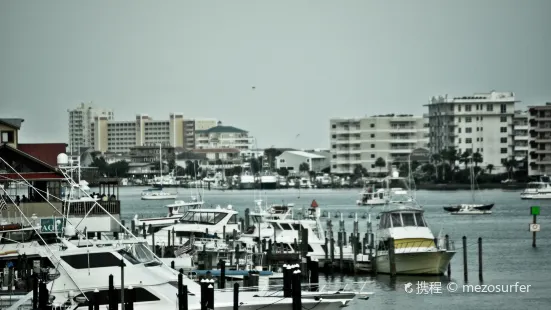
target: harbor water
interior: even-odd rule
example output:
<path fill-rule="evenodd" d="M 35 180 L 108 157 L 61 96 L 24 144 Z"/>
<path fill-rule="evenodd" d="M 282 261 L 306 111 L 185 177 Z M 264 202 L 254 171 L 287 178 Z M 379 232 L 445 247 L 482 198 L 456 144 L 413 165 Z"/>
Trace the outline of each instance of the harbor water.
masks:
<path fill-rule="evenodd" d="M 427 309 L 431 308 L 460 309 L 550 309 L 551 301 L 551 202 L 520 200 L 518 191 L 487 190 L 480 192 L 479 202 L 495 202 L 491 215 L 451 215 L 443 211 L 442 206 L 471 202 L 470 191 L 416 191 L 416 199 L 424 208 L 427 221 L 435 236 L 441 231 L 454 241 L 457 252 L 451 263 L 451 280 L 446 276 L 437 277 L 399 276 L 392 280 L 388 275 L 368 276 L 342 276 L 338 274 L 327 276 L 319 281 L 367 282 L 366 289 L 375 293 L 368 301 L 355 300 L 349 309 Z M 314 198 L 322 211 L 330 212 L 334 225 L 339 225 L 333 215 L 337 212 L 343 212 L 347 233 L 352 232 L 352 220 L 348 214 L 358 213 L 361 234 L 365 233 L 367 220 L 360 217 L 367 212 L 371 212 L 373 222 L 380 207 L 357 206 L 358 190 L 288 189 L 261 192 L 262 199 L 268 203 L 295 203 L 295 208 L 308 207 Z M 168 201 L 139 200 L 143 187 L 121 187 L 120 192 L 122 218 L 128 223 L 135 214 L 144 217 L 156 216 L 166 213 L 164 206 Z M 243 216 L 245 208 L 254 209 L 254 198 L 258 199 L 259 191 L 204 191 L 205 206 L 231 206 Z M 537 217 L 542 229 L 537 236 L 537 248 L 532 248 L 532 235 L 529 231 L 529 225 L 532 221 L 529 206 L 541 205 L 541 215 Z M 463 280 L 462 235 L 467 237 L 468 261 L 468 283 Z M 478 249 L 477 240 L 480 236 L 483 240 L 483 282 L 478 280 Z M 179 192 L 179 199 L 190 200 L 190 189 L 166 189 Z M 509 292 L 494 292 L 498 289 L 504 290 L 506 285 Z M 521 292 L 520 285 L 526 286 Z M 473 285 L 467 288 L 464 284 Z"/>

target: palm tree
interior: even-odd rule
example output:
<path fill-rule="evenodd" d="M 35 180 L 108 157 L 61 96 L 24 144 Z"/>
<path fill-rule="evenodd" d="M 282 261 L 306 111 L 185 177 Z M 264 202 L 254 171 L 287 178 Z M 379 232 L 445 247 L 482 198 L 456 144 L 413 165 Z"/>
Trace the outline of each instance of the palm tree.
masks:
<path fill-rule="evenodd" d="M 380 158 L 376 158 L 378 159 L 376 160 L 374 165 L 379 168 L 379 173 L 380 173 L 382 168 L 385 167 L 386 167 L 386 162 L 382 157 L 378 157 Z"/>
<path fill-rule="evenodd" d="M 309 164 L 305 162 L 304 162 L 299 165 L 299 172 L 306 172 L 310 170 Z"/>
<path fill-rule="evenodd" d="M 470 161 L 471 152 L 470 151 L 466 151 L 462 153 L 460 157 L 460 162 L 464 163 L 465 165 L 465 169 L 467 169 L 469 165 Z"/>
<path fill-rule="evenodd" d="M 486 166 L 486 170 L 487 170 L 489 174 L 492 174 L 493 169 L 495 168 L 493 164 L 489 164 Z"/>
<path fill-rule="evenodd" d="M 451 171 L 454 171 L 456 162 L 459 158 L 458 156 L 457 149 L 454 147 L 449 147 L 446 149 L 441 151 L 439 155 L 440 155 L 440 157 L 443 161 L 448 163 Z M 446 172 L 443 168 L 443 179 L 445 179 L 444 173 Z M 452 173 L 452 177 L 453 179 L 453 175 Z"/>
<path fill-rule="evenodd" d="M 483 159 L 482 155 L 478 152 L 476 152 L 472 154 L 472 161 L 474 162 L 475 166 L 476 168 L 480 162 L 481 164 L 483 160 Z"/>

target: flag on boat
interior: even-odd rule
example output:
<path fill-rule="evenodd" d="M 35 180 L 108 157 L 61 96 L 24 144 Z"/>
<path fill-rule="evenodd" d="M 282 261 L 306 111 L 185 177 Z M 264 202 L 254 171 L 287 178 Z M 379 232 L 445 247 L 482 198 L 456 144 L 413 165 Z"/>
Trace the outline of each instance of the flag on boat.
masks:
<path fill-rule="evenodd" d="M 312 209 L 313 208 L 317 208 L 318 206 L 318 204 L 315 199 L 314 199 L 311 204 Z"/>

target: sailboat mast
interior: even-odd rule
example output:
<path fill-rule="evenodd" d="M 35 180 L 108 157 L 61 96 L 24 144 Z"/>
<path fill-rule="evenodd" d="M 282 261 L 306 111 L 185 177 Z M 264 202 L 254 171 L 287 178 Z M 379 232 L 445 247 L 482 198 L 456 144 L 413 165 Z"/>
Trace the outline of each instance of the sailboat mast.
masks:
<path fill-rule="evenodd" d="M 163 181 L 162 178 L 162 172 L 163 168 L 162 163 L 162 145 L 160 142 L 159 147 L 159 152 L 160 172 L 160 186 L 162 190 Z"/>
<path fill-rule="evenodd" d="M 471 192 L 472 200 L 473 204 L 475 202 L 474 185 L 474 176 L 473 159 L 471 154 L 471 165 L 470 169 L 471 175 Z"/>

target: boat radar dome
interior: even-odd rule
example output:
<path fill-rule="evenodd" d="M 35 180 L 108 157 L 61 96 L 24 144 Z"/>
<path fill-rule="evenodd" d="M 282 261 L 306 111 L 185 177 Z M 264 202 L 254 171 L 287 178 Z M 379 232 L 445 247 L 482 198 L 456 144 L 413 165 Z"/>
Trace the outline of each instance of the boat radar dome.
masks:
<path fill-rule="evenodd" d="M 57 157 L 57 162 L 58 166 L 67 166 L 69 164 L 69 160 L 67 154 L 63 153 L 60 153 Z"/>

